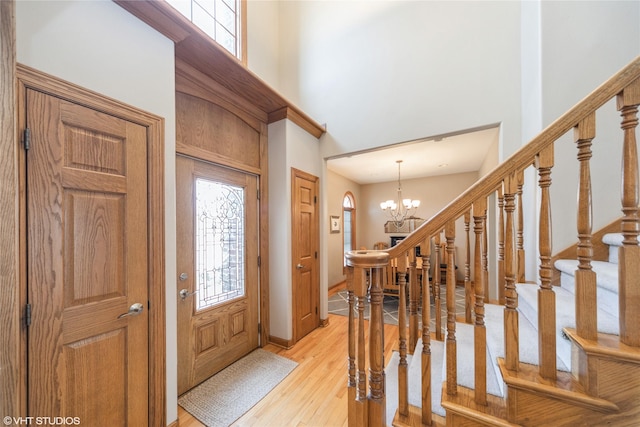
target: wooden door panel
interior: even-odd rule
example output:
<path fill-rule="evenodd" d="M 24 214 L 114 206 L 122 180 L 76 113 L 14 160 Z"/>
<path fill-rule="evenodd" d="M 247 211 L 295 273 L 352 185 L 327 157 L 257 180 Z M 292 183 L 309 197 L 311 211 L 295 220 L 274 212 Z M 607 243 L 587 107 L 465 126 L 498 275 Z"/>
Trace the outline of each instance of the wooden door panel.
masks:
<path fill-rule="evenodd" d="M 85 254 L 91 261 L 84 263 L 77 263 L 72 261 L 65 263 L 65 308 L 107 298 L 125 296 L 125 283 L 124 258 L 125 250 L 122 239 L 125 229 L 125 197 L 121 194 L 97 194 L 84 191 L 68 191 L 65 195 L 66 212 L 64 235 L 65 235 L 64 258 L 70 260 L 81 259 Z"/>
<path fill-rule="evenodd" d="M 126 407 L 125 395 L 119 392 L 125 388 L 127 377 L 123 367 L 127 365 L 125 359 L 127 340 L 127 332 L 123 329 L 110 331 L 71 343 L 64 348 L 65 360 L 66 384 L 77 384 L 70 388 L 66 396 L 65 409 L 68 414 L 73 414 L 81 420 L 92 420 L 95 414 L 99 413 L 102 417 L 99 421 L 101 425 L 122 425 L 126 420 L 124 411 Z M 106 410 L 101 410 L 104 405 Z"/>
<path fill-rule="evenodd" d="M 29 377 L 28 394 L 30 416 L 78 416 L 84 422 L 105 425 L 148 425 L 148 316 L 146 310 L 148 297 L 147 270 L 147 132 L 145 127 L 29 89 L 27 93 L 27 125 L 31 130 L 31 149 L 27 152 L 28 298 L 33 313 L 28 342 Z M 139 315 L 120 317 L 137 301 L 146 308 Z"/>
<path fill-rule="evenodd" d="M 297 341 L 319 326 L 319 315 L 318 311 L 319 299 L 319 265 L 317 256 L 319 245 L 319 233 L 317 198 L 318 190 L 316 177 L 294 169 L 292 173 L 292 199 L 293 233 L 292 250 L 294 267 L 293 272 L 293 309 L 295 340 Z"/>
<path fill-rule="evenodd" d="M 184 288 L 190 295 L 183 299 L 178 297 L 178 393 L 182 394 L 243 356 L 258 346 L 258 274 L 257 259 L 258 255 L 257 226 L 257 180 L 255 176 L 178 155 L 176 163 L 177 187 L 177 217 L 178 255 L 177 263 L 179 275 L 184 273 L 184 280 L 178 280 L 178 293 Z M 197 179 L 204 179 L 243 188 L 245 217 L 243 270 L 245 289 L 244 295 L 208 308 L 197 310 L 197 300 L 202 294 L 192 294 L 202 279 L 197 279 L 196 268 L 197 258 L 195 196 L 195 183 Z M 232 243 L 225 243 L 225 247 L 232 249 Z"/>

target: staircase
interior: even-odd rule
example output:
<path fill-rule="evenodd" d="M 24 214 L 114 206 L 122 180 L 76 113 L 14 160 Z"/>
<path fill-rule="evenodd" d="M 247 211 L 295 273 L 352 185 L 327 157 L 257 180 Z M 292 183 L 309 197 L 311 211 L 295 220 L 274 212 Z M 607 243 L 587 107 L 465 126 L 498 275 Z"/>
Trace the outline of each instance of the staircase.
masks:
<path fill-rule="evenodd" d="M 394 247 L 383 251 L 354 251 L 347 254 L 347 286 L 350 306 L 348 370 L 349 420 L 350 426 L 385 425 L 510 426 L 640 425 L 640 222 L 638 209 L 640 186 L 636 140 L 637 112 L 640 101 L 640 61 L 639 57 L 557 120 L 533 140 Z M 592 229 L 592 209 L 612 209 L 592 204 L 590 162 L 597 110 L 614 97 L 621 115 L 622 161 L 621 204 L 622 215 L 617 232 L 595 238 Z M 554 145 L 562 135 L 573 130 L 579 171 L 576 244 L 567 260 L 551 258 L 551 171 L 554 166 Z M 536 219 L 539 267 L 534 284 L 525 282 L 524 223 L 522 196 L 525 170 L 533 166 L 538 174 L 539 215 Z M 389 265 L 397 266 L 399 306 L 399 331 L 398 351 L 385 368 L 383 364 L 382 290 Z M 455 246 L 466 246 L 464 277 L 467 305 L 464 313 L 455 312 Z M 419 274 L 415 249 L 420 245 L 422 271 L 431 271 L 429 266 L 447 264 L 446 280 L 440 278 L 439 267 L 430 274 Z M 487 230 L 495 227 L 499 235 L 497 248 L 488 248 Z M 455 221 L 465 221 L 466 239 L 455 240 Z M 445 250 L 431 253 L 434 240 L 438 242 L 444 232 Z M 594 256 L 594 247 L 608 245 L 608 257 Z M 367 325 L 364 320 L 364 299 L 370 300 L 371 317 Z M 494 200 L 498 207 L 495 216 L 488 217 L 487 205 Z M 497 265 L 489 267 L 488 251 L 496 253 Z M 428 330 L 432 309 L 437 320 L 435 330 Z M 489 269 L 496 268 L 497 283 L 489 283 Z M 497 289 L 496 301 L 488 301 L 489 287 Z M 446 325 L 440 325 L 440 309 L 446 312 Z M 439 292 L 441 281 L 446 283 L 445 296 Z"/>

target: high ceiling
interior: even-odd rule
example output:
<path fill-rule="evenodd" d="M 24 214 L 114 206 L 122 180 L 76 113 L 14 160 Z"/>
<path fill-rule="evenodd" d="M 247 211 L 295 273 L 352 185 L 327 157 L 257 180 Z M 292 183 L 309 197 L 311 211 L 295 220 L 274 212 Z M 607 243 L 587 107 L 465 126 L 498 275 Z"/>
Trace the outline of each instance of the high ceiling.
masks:
<path fill-rule="evenodd" d="M 494 126 L 489 128 L 399 144 L 384 148 L 331 159 L 327 161 L 328 169 L 353 181 L 360 184 L 370 184 L 398 180 L 398 169 L 397 160 L 402 160 L 401 167 L 401 180 L 432 176 L 471 172 L 479 170 L 493 144 L 498 140 L 499 132 L 499 126 Z"/>

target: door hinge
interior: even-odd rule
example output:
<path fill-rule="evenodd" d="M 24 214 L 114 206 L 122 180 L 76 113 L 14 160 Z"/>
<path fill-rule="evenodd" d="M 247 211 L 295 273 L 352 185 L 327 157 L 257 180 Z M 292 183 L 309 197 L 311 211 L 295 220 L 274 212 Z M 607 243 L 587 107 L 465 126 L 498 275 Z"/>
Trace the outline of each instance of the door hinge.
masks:
<path fill-rule="evenodd" d="M 32 308 L 31 304 L 26 304 L 25 309 L 25 326 L 29 327 L 31 325 L 32 313 Z"/>
<path fill-rule="evenodd" d="M 23 143 L 25 151 L 30 149 L 30 130 L 28 127 L 24 129 L 23 136 Z"/>
<path fill-rule="evenodd" d="M 318 314 L 318 308 L 316 305 L 315 310 L 315 314 Z"/>
<path fill-rule="evenodd" d="M 258 323 L 258 334 L 261 334 L 262 330 L 261 325 L 261 323 Z"/>
<path fill-rule="evenodd" d="M 257 189 L 257 200 L 260 200 L 260 191 L 261 190 Z"/>
<path fill-rule="evenodd" d="M 258 256 L 257 263 L 259 268 L 261 265 L 261 256 Z"/>
<path fill-rule="evenodd" d="M 314 204 L 318 203 L 317 202 L 317 196 L 314 196 Z"/>
<path fill-rule="evenodd" d="M 318 255 L 317 250 L 314 254 L 316 260 L 317 258 L 318 260 Z"/>

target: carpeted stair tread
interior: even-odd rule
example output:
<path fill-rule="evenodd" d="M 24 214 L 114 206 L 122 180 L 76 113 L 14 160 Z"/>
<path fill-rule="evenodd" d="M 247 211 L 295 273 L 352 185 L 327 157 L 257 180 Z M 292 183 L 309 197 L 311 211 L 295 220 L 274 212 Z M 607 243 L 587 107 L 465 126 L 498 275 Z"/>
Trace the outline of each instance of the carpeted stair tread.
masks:
<path fill-rule="evenodd" d="M 618 293 L 618 265 L 609 262 L 601 261 L 592 261 L 591 263 L 593 271 L 597 274 L 597 285 L 614 293 Z M 557 260 L 554 265 L 556 269 L 571 276 L 575 276 L 575 272 L 578 268 L 578 260 L 561 259 L 563 260 Z"/>
<path fill-rule="evenodd" d="M 617 319 L 619 316 L 618 273 L 618 265 L 612 263 L 600 261 L 593 261 L 592 266 L 597 278 L 597 299 L 599 309 L 607 312 Z M 561 271 L 561 288 L 575 294 L 575 279 L 574 275 L 578 265 L 578 260 L 557 260 L 555 266 Z"/>
<path fill-rule="evenodd" d="M 474 353 L 474 326 L 470 324 L 460 323 L 456 323 L 457 363 L 457 382 L 459 385 L 473 389 L 474 383 L 475 362 L 473 357 Z M 493 363 L 487 362 L 486 373 L 487 393 L 500 397 L 504 397 L 504 391 L 501 377 L 497 375 Z M 443 378 L 446 378 L 446 344 L 445 346 L 443 358 Z M 487 361 L 490 361 L 492 356 L 487 347 Z"/>
<path fill-rule="evenodd" d="M 575 328 L 575 295 L 567 291 L 561 287 L 554 287 L 554 291 L 556 296 L 556 332 L 557 340 L 556 342 L 558 355 L 563 361 L 566 366 L 571 367 L 571 346 L 569 340 L 563 338 L 563 328 L 567 327 L 571 328 Z M 519 299 L 518 301 L 519 312 L 531 322 L 537 324 L 537 298 L 538 286 L 533 284 L 518 284 L 516 287 Z M 597 315 L 598 331 L 604 333 L 619 335 L 619 326 L 618 319 L 606 311 L 598 308 Z"/>
<path fill-rule="evenodd" d="M 489 304 L 485 304 L 485 322 L 487 330 L 487 342 L 497 374 L 499 370 L 496 360 L 498 357 L 505 358 L 504 329 L 504 306 Z M 537 321 L 535 325 L 526 317 L 520 314 L 518 323 L 519 329 L 519 354 L 521 362 L 535 365 L 539 364 Z M 559 355 L 556 361 L 557 369 L 563 371 L 570 371 L 570 368 Z"/>
<path fill-rule="evenodd" d="M 444 341 L 430 340 L 432 374 L 431 375 L 432 412 L 441 416 L 446 416 L 445 409 L 441 406 L 442 388 L 442 384 L 445 379 L 443 376 L 441 367 L 444 363 Z M 422 406 L 421 398 L 422 394 L 421 387 L 421 380 L 422 338 L 417 343 L 413 358 L 409 364 L 408 371 L 408 401 L 410 405 L 421 408 Z"/>
<path fill-rule="evenodd" d="M 611 233 L 603 235 L 602 242 L 609 245 L 609 262 L 616 264 L 618 264 L 618 247 L 622 246 L 623 236 L 621 233 Z"/>
<path fill-rule="evenodd" d="M 603 236 L 602 241 L 603 243 L 608 245 L 611 246 L 622 246 L 623 237 L 622 233 L 608 233 Z"/>
<path fill-rule="evenodd" d="M 398 408 L 398 401 L 399 397 L 398 386 L 398 372 L 399 354 L 397 351 L 393 351 L 391 358 L 385 369 L 385 383 L 386 405 L 386 425 L 391 426 L 393 419 Z"/>

